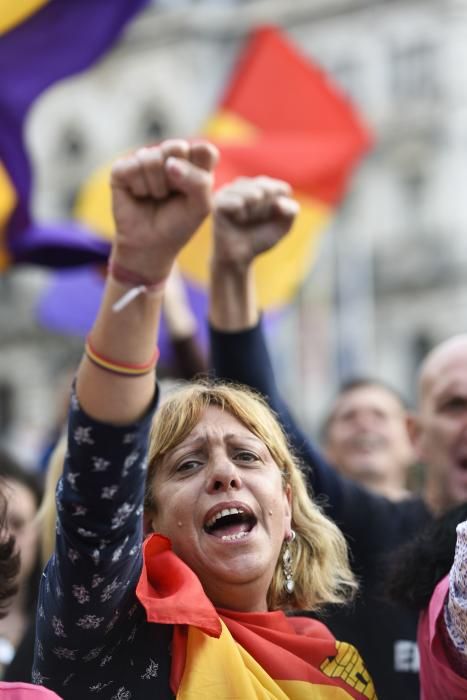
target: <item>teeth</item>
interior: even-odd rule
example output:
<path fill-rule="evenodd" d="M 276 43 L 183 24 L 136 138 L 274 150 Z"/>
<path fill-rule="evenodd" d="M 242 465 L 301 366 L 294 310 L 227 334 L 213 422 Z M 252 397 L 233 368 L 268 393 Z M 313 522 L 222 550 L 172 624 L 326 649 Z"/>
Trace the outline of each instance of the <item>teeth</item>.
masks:
<path fill-rule="evenodd" d="M 247 532 L 241 532 L 237 534 L 228 535 L 224 535 L 221 539 L 224 541 L 231 541 L 243 539 L 245 537 L 250 533 Z"/>
<path fill-rule="evenodd" d="M 205 527 L 209 528 L 213 526 L 217 520 L 221 519 L 220 518 L 235 514 L 241 514 L 245 512 L 241 509 L 233 507 L 235 508 L 230 508 L 224 509 L 215 514 L 210 520 L 206 522 Z"/>

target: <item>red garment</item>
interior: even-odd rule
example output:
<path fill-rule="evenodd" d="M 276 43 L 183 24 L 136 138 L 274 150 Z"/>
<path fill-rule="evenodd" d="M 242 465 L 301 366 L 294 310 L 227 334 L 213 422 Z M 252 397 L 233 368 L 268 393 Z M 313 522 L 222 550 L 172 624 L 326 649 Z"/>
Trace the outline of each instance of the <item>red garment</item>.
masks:
<path fill-rule="evenodd" d="M 284 681 L 298 681 L 341 688 L 354 698 L 375 698 L 372 682 L 357 652 L 349 645 L 338 643 L 324 624 L 309 618 L 287 618 L 282 611 L 254 613 L 238 612 L 215 608 L 207 597 L 198 578 L 185 563 L 171 551 L 169 540 L 159 535 L 153 535 L 145 541 L 143 570 L 135 593 L 146 610 L 148 622 L 175 624 L 172 660 L 171 685 L 174 694 L 179 688 L 186 662 L 186 640 L 187 624 L 196 627 L 209 636 L 218 638 L 221 633 L 221 618 L 235 641 L 249 653 L 271 678 Z"/>
<path fill-rule="evenodd" d="M 467 678 L 458 675 L 454 670 L 450 662 L 443 643 L 442 625 L 444 625 L 443 612 L 444 603 L 449 589 L 449 575 L 439 582 L 434 591 L 428 608 L 421 614 L 418 630 L 418 643 L 420 655 L 421 700 L 465 700 L 467 696 Z"/>

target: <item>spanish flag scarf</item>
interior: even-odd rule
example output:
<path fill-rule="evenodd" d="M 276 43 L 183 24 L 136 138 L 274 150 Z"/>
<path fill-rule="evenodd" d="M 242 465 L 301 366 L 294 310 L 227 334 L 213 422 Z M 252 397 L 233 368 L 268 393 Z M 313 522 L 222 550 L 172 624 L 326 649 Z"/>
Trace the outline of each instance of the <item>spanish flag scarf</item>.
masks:
<path fill-rule="evenodd" d="M 148 622 L 174 625 L 172 652 L 171 687 L 178 700 L 310 700 L 344 700 L 350 698 L 377 700 L 373 684 L 358 653 L 351 645 L 337 642 L 327 628 L 318 621 L 304 617 L 286 617 L 283 612 L 245 613 L 215 608 L 207 597 L 197 576 L 172 552 L 169 540 L 159 535 L 152 535 L 145 541 L 143 567 L 136 594 L 146 611 Z"/>

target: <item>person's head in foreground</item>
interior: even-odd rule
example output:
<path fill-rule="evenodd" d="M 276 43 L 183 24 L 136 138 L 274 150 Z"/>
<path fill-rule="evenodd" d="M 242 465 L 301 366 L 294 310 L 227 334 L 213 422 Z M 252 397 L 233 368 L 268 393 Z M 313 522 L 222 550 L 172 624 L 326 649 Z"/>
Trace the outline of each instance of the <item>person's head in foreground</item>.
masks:
<path fill-rule="evenodd" d="M 0 619 L 6 616 L 10 602 L 18 590 L 17 578 L 20 570 L 20 557 L 16 547 L 15 538 L 8 527 L 7 516 L 7 502 L 3 492 L 4 484 L 1 484 L 2 491 L 0 491 Z"/>
<path fill-rule="evenodd" d="M 8 505 L 6 527 L 15 540 L 16 547 L 20 555 L 20 568 L 16 580 L 17 592 L 10 602 L 7 613 L 0 622 L 0 678 L 6 673 L 35 614 L 37 595 L 40 576 L 40 564 L 38 542 L 38 528 L 34 521 L 40 501 L 42 490 L 36 474 L 28 471 L 5 452 L 0 450 L 0 476 L 2 493 Z"/>
<path fill-rule="evenodd" d="M 412 540 L 401 547 L 391 555 L 390 564 L 390 571 L 386 583 L 386 593 L 387 597 L 417 611 L 421 611 L 429 604 L 431 596 L 436 586 L 449 571 L 453 563 L 456 544 L 456 526 L 467 519 L 467 502 L 450 510 L 431 522 L 416 535 Z"/>
<path fill-rule="evenodd" d="M 16 540 L 9 527 L 8 507 L 5 492 L 5 482 L 0 480 L 0 619 L 6 617 L 11 603 L 18 591 L 18 578 L 21 566 L 20 555 L 16 544 Z M 38 697 L 60 700 L 58 695 L 44 688 L 20 682 L 9 683 L 0 680 L 0 695 L 3 700 L 24 700 Z"/>
<path fill-rule="evenodd" d="M 0 450 L 0 477 L 2 481 L 2 489 L 8 504 L 8 528 L 15 538 L 17 547 L 21 554 L 21 565 L 18 582 L 20 587 L 27 586 L 29 578 L 35 574 L 34 569 L 38 563 L 38 533 L 34 521 L 42 496 L 42 487 L 36 474 L 28 471 L 14 460 L 11 456 Z"/>
<path fill-rule="evenodd" d="M 420 676 L 421 696 L 425 700 L 438 700 L 442 698 L 458 699 L 467 697 L 466 626 L 467 570 L 467 502 L 436 518 L 399 551 L 392 554 L 392 569 L 388 578 L 386 592 L 392 600 L 420 612 L 417 631 L 417 639 L 420 658 Z"/>
<path fill-rule="evenodd" d="M 324 423 L 322 431 L 322 440 L 326 458 L 343 475 L 379 493 L 395 500 L 407 496 L 407 476 L 409 467 L 414 463 L 414 453 L 407 427 L 407 408 L 403 399 L 397 392 L 382 382 L 369 378 L 362 378 L 349 381 L 342 386 Z"/>
<path fill-rule="evenodd" d="M 355 581 L 349 567 L 345 540 L 339 530 L 309 498 L 301 471 L 291 453 L 281 428 L 265 403 L 248 389 L 219 384 L 199 383 L 181 388 L 168 397 L 155 416 L 150 447 L 146 502 L 146 513 L 151 529 L 170 538 L 174 551 L 198 576 L 207 594 L 217 607 L 248 611 L 284 608 L 315 609 L 328 602 L 344 602 L 355 589 Z"/>

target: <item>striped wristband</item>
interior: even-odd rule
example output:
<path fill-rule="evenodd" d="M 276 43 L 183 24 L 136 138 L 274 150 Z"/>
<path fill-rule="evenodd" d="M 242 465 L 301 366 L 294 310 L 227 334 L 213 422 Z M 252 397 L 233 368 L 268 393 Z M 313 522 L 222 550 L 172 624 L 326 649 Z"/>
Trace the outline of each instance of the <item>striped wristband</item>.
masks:
<path fill-rule="evenodd" d="M 98 353 L 93 347 L 88 336 L 85 346 L 85 351 L 86 355 L 92 363 L 105 370 L 117 375 L 134 377 L 135 376 L 141 376 L 150 373 L 156 366 L 159 355 L 159 351 L 157 347 L 155 348 L 152 356 L 148 363 L 136 364 L 117 362 Z"/>

